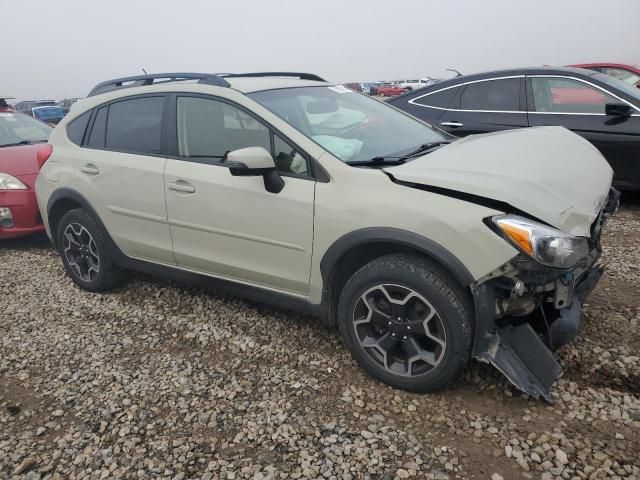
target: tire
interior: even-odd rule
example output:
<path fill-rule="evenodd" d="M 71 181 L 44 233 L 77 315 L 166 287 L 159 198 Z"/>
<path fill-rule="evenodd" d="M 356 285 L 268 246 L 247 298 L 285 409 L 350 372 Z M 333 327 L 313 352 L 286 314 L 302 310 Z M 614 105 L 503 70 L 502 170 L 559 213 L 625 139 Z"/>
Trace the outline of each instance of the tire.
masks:
<path fill-rule="evenodd" d="M 430 392 L 443 388 L 458 376 L 470 357 L 472 342 L 472 305 L 469 296 L 457 282 L 441 267 L 421 257 L 399 254 L 394 254 L 375 259 L 358 270 L 347 282 L 340 296 L 337 312 L 339 329 L 343 340 L 358 364 L 371 376 L 393 387 L 414 392 Z"/>
<path fill-rule="evenodd" d="M 86 290 L 93 292 L 103 292 L 111 289 L 125 280 L 126 272 L 114 263 L 109 250 L 109 244 L 105 232 L 92 216 L 81 208 L 68 211 L 59 222 L 56 237 L 58 249 L 67 273 L 76 284 Z"/>

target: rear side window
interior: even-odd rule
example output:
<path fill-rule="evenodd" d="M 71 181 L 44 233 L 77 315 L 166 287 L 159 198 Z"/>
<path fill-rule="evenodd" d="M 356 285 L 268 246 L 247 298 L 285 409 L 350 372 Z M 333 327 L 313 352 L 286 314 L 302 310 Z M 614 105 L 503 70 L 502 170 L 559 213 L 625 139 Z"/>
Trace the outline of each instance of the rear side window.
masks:
<path fill-rule="evenodd" d="M 502 79 L 485 81 L 469 84 L 465 88 L 461 97 L 461 110 L 467 110 L 511 111 L 519 111 L 520 86 L 521 82 L 520 78 L 511 78 L 509 79 Z"/>
<path fill-rule="evenodd" d="M 429 106 L 441 108 L 449 108 L 453 100 L 459 91 L 460 87 L 456 87 L 435 92 L 418 98 L 413 103 L 424 106 Z"/>
<path fill-rule="evenodd" d="M 106 130 L 106 149 L 143 154 L 161 154 L 161 131 L 164 97 L 142 97 L 117 102 L 110 105 Z"/>
<path fill-rule="evenodd" d="M 70 141 L 79 146 L 81 143 L 91 115 L 91 111 L 88 111 L 78 117 L 69 123 L 66 128 L 68 137 Z"/>
<path fill-rule="evenodd" d="M 91 131 L 90 135 L 87 142 L 87 146 L 95 148 L 104 148 L 105 144 L 105 133 L 107 117 L 107 111 L 108 107 L 105 106 L 100 108 L 97 112 Z"/>

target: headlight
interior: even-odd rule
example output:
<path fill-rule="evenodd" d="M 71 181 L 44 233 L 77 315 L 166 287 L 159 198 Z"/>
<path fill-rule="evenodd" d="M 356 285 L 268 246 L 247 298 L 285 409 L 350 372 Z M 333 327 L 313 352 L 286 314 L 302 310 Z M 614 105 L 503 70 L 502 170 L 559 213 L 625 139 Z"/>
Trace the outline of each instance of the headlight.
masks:
<path fill-rule="evenodd" d="M 514 244 L 517 248 L 540 263 L 550 267 L 565 269 L 571 268 L 587 255 L 589 251 L 587 239 L 583 237 L 575 237 L 558 230 L 516 215 L 502 215 L 491 218 L 493 222 L 509 241 Z"/>
<path fill-rule="evenodd" d="M 8 174 L 0 172 L 0 190 L 18 190 L 27 189 L 26 185 L 16 178 Z"/>

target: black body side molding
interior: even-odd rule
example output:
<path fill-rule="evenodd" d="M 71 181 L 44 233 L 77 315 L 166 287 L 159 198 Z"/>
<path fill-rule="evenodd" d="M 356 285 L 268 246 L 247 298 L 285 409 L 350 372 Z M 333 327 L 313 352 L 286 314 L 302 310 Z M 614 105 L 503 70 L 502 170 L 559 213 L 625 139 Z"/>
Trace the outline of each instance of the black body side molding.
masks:
<path fill-rule="evenodd" d="M 249 300 L 272 305 L 281 308 L 298 312 L 305 314 L 316 315 L 320 312 L 318 306 L 301 297 L 251 285 L 213 277 L 203 274 L 192 272 L 175 267 L 158 264 L 129 257 L 117 246 L 108 233 L 99 215 L 86 198 L 76 191 L 68 188 L 62 188 L 52 193 L 47 206 L 47 210 L 50 214 L 57 201 L 64 200 L 71 200 L 75 202 L 92 215 L 104 233 L 108 243 L 109 252 L 117 265 L 127 269 L 165 278 L 186 284 Z M 55 232 L 52 232 L 53 242 L 55 247 Z"/>

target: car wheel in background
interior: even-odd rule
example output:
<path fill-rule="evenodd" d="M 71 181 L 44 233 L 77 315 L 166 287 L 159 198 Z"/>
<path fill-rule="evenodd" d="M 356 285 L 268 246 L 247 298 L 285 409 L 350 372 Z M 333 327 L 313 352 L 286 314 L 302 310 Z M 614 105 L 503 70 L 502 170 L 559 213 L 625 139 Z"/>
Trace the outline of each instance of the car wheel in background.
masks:
<path fill-rule="evenodd" d="M 345 285 L 338 304 L 338 324 L 343 339 L 358 364 L 370 375 L 394 387 L 417 392 L 426 392 L 442 388 L 458 375 L 470 357 L 472 338 L 472 308 L 469 297 L 459 284 L 437 265 L 423 258 L 405 255 L 389 255 L 374 260 L 357 271 Z"/>
<path fill-rule="evenodd" d="M 126 276 L 125 271 L 114 264 L 110 254 L 105 233 L 92 216 L 83 209 L 75 209 L 69 211 L 63 216 L 58 225 L 56 241 L 65 269 L 74 282 L 85 290 L 96 292 L 109 290 L 124 280 Z"/>

